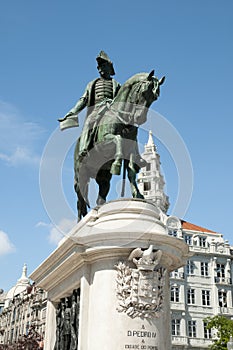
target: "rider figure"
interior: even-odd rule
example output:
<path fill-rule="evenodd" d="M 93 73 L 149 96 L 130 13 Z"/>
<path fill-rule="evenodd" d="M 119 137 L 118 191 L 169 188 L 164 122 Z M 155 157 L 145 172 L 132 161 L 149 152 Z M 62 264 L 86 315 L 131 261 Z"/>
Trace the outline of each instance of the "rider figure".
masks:
<path fill-rule="evenodd" d="M 87 153 L 93 146 L 93 140 L 96 128 L 100 119 L 102 115 L 101 110 L 105 107 L 107 103 L 112 101 L 112 100 L 116 95 L 120 87 L 119 83 L 110 76 L 115 75 L 113 64 L 106 53 L 104 51 L 100 51 L 99 55 L 96 58 L 98 72 L 99 70 L 100 77 L 90 82 L 87 86 L 83 95 L 77 102 L 75 106 L 66 114 L 64 118 L 59 120 L 61 122 L 66 120 L 73 116 L 77 116 L 80 111 L 87 107 L 87 113 L 82 132 L 80 137 L 79 146 L 79 156 L 84 157 Z"/>

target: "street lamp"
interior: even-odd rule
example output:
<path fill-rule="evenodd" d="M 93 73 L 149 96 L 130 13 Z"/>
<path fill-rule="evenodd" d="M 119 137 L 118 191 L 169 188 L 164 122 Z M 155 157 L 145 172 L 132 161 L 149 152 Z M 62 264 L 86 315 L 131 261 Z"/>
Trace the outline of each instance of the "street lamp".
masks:
<path fill-rule="evenodd" d="M 228 343 L 227 344 L 227 349 L 229 350 L 233 350 L 233 337 L 231 336 L 230 335 L 230 339 Z"/>

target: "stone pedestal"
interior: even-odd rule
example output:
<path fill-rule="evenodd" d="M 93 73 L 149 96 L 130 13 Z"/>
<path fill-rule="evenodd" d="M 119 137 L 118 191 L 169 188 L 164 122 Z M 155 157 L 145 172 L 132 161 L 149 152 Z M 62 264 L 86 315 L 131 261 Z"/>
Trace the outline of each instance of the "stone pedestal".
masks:
<path fill-rule="evenodd" d="M 80 302 L 78 344 L 78 350 L 123 350 L 127 349 L 166 350 L 171 349 L 169 272 L 185 264 L 189 252 L 188 247 L 182 239 L 168 236 L 165 223 L 166 218 L 157 207 L 143 200 L 132 200 L 113 201 L 93 210 L 79 223 L 75 226 L 68 237 L 64 239 L 59 246 L 30 276 L 39 286 L 48 292 L 48 304 L 46 328 L 45 350 L 52 350 L 55 344 L 56 332 L 56 306 L 61 299 L 71 295 L 74 289 L 80 288 Z"/>

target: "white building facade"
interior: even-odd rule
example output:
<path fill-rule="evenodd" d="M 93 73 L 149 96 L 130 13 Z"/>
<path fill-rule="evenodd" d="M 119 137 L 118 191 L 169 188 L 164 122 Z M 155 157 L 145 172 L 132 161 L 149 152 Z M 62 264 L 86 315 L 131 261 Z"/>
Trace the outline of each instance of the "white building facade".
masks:
<path fill-rule="evenodd" d="M 32 325 L 42 340 L 44 338 L 45 330 L 46 313 L 47 305 L 47 293 L 33 284 L 31 285 L 29 280 L 27 277 L 27 268 L 24 264 L 22 275 L 15 285 L 6 293 L 4 293 L 0 299 L 1 303 L 0 318 L 0 344 L 15 344 L 23 335 L 27 335 Z M 42 341 L 41 343 L 41 349 L 42 347 Z"/>
<path fill-rule="evenodd" d="M 232 288 L 233 267 L 232 263 L 233 257 L 233 250 L 221 234 L 209 230 L 182 220 L 178 222 L 172 217 L 170 217 L 170 227 L 168 224 L 168 234 L 184 239 L 189 246 L 193 255 L 188 261 L 186 266 L 172 272 L 170 277 L 171 295 L 171 321 L 172 343 L 172 350 L 179 349 L 196 349 L 200 350 L 205 349 L 212 343 L 211 339 L 213 332 L 207 329 L 204 319 L 209 316 L 223 315 L 229 318 L 233 317 Z M 166 213 L 170 202 L 164 192 L 164 180 L 160 170 L 160 158 L 153 140 L 152 133 L 150 133 L 148 142 L 145 146 L 145 151 L 142 156 L 149 163 L 146 167 L 141 169 L 138 179 L 138 185 L 140 190 L 144 197 L 160 206 L 162 212 Z"/>

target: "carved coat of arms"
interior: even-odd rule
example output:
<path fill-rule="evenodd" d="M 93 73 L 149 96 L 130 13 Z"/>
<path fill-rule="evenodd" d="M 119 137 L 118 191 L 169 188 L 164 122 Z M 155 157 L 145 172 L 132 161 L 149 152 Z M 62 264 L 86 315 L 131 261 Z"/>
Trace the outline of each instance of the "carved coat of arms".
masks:
<path fill-rule="evenodd" d="M 160 262 L 162 255 L 162 251 L 158 250 L 154 251 L 152 244 L 148 249 L 143 251 L 141 248 L 137 248 L 132 251 L 128 259 L 128 260 L 133 262 L 136 266 L 136 268 L 132 268 L 123 262 L 119 262 L 116 267 L 117 269 L 117 296 L 119 301 L 119 305 L 117 309 L 120 312 L 124 312 L 128 315 L 133 318 L 137 317 L 148 318 L 158 317 L 163 308 L 165 279 L 166 273 L 166 269 L 160 266 Z"/>

